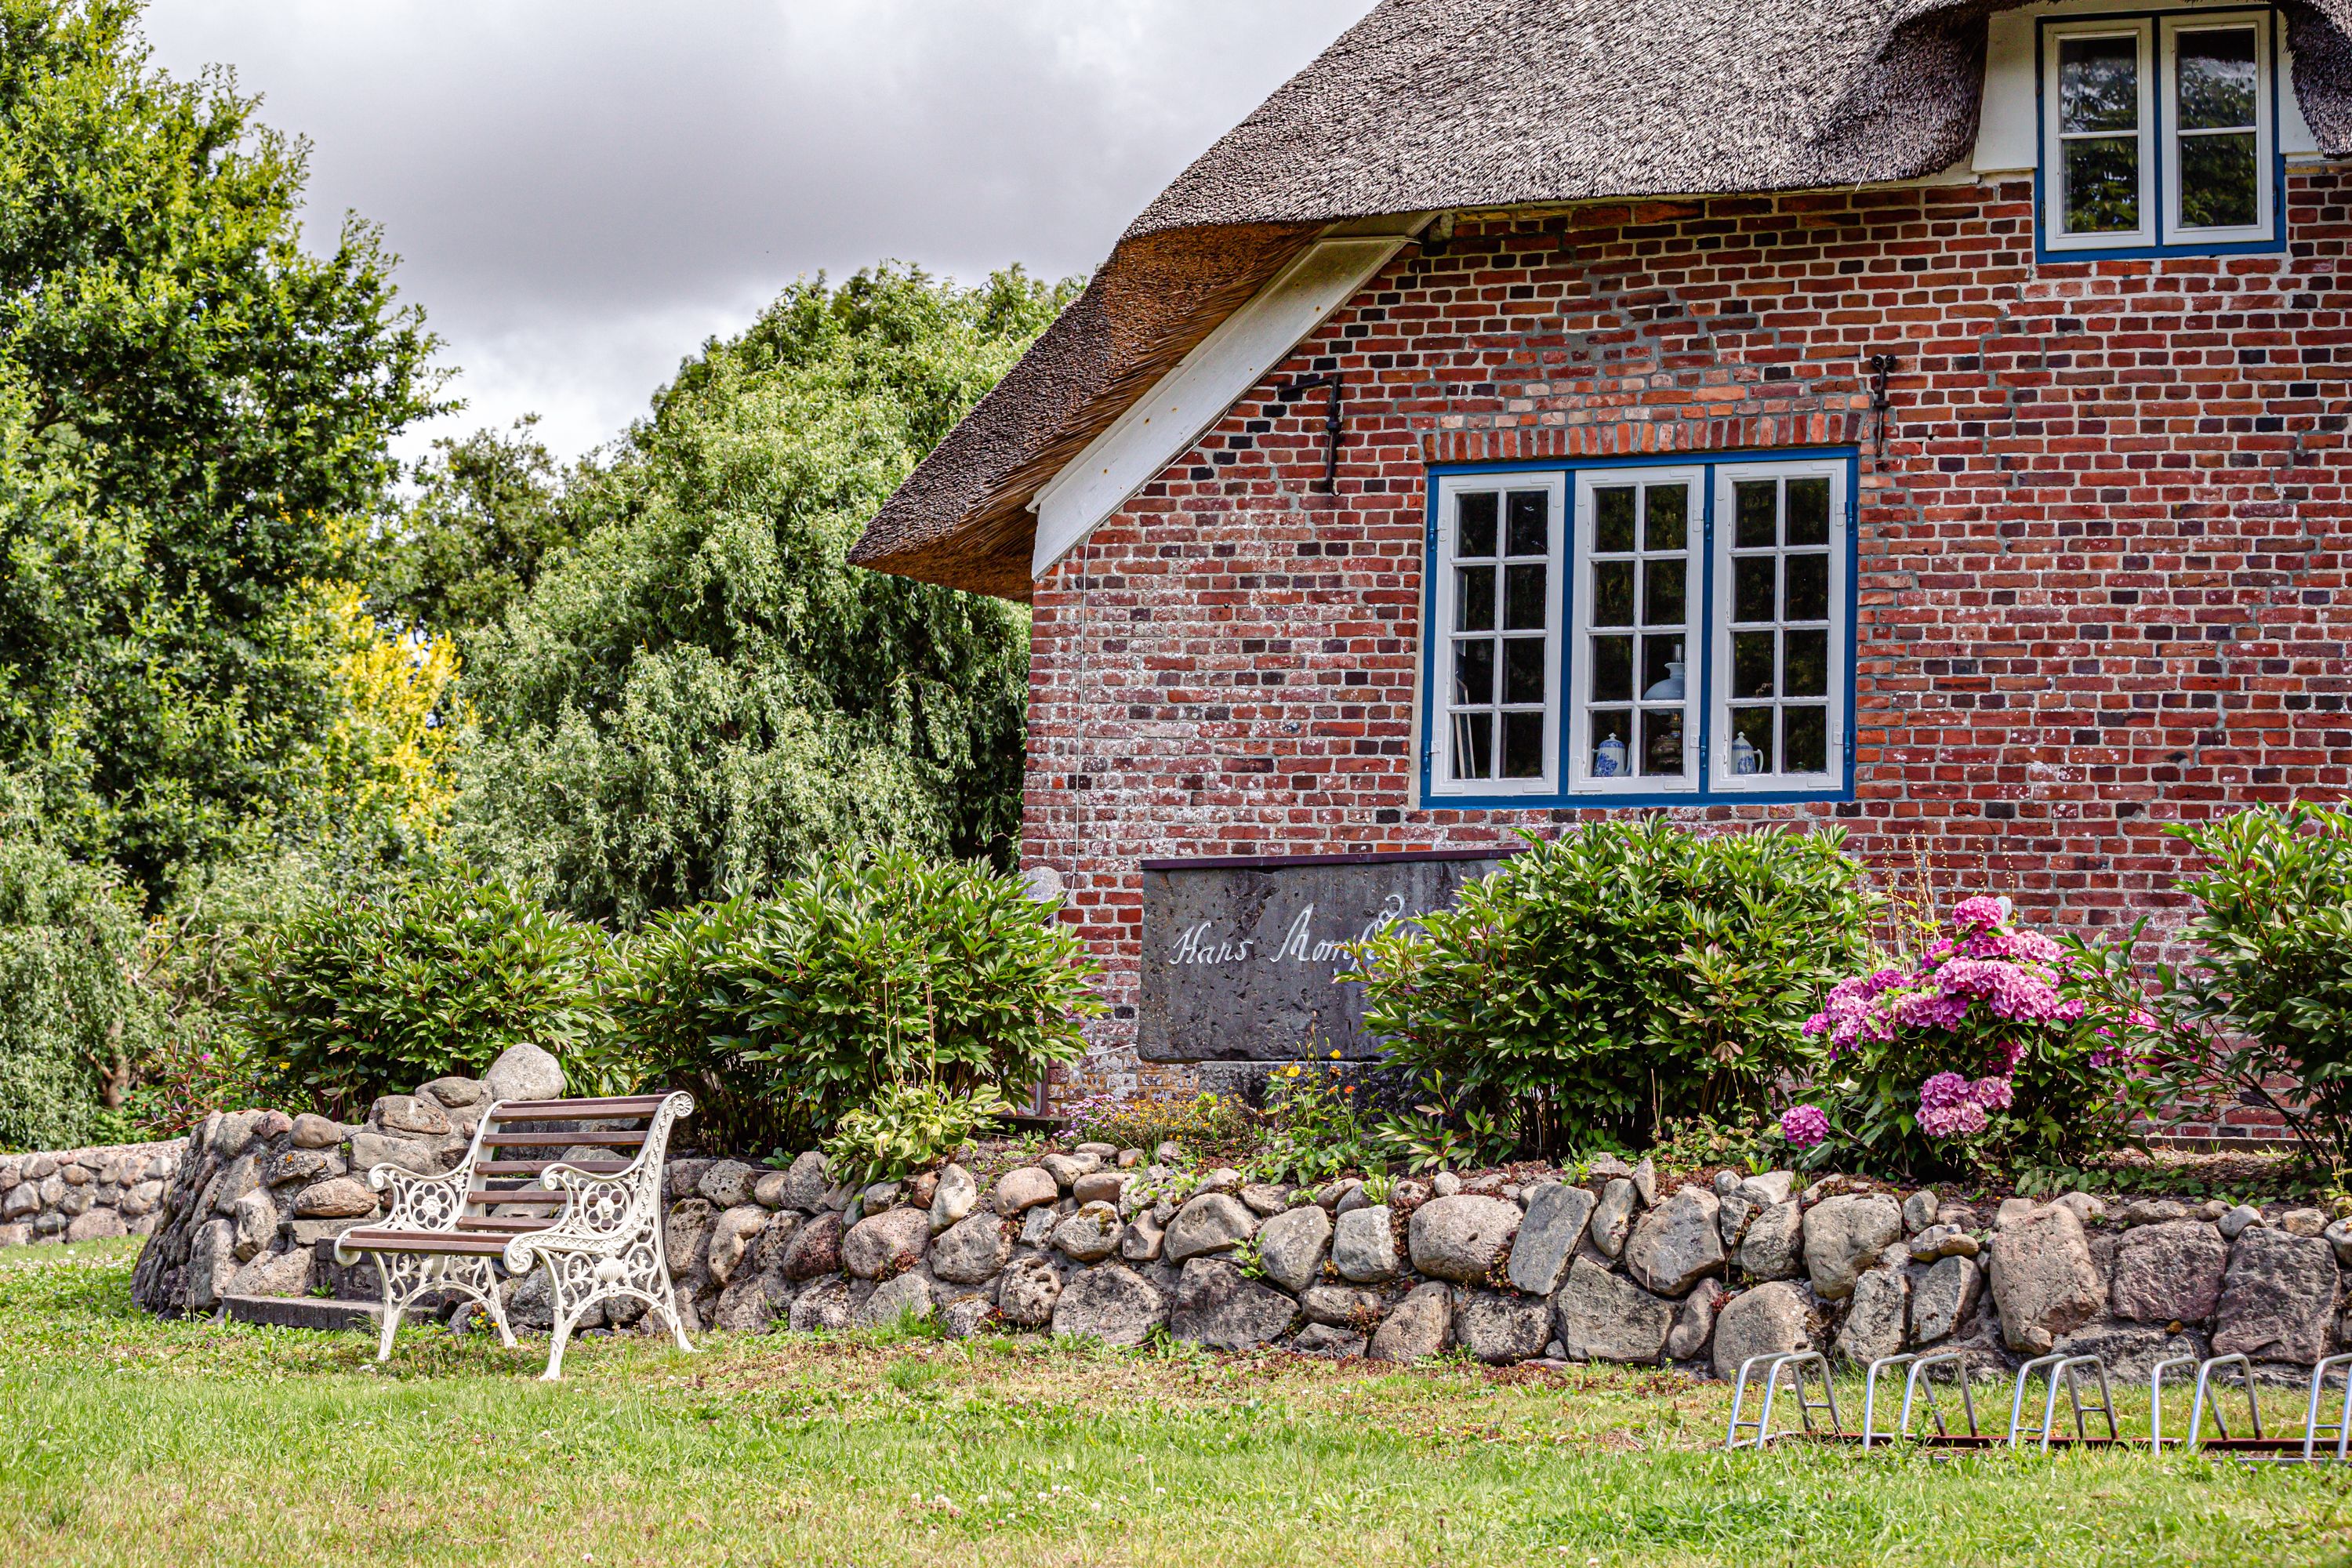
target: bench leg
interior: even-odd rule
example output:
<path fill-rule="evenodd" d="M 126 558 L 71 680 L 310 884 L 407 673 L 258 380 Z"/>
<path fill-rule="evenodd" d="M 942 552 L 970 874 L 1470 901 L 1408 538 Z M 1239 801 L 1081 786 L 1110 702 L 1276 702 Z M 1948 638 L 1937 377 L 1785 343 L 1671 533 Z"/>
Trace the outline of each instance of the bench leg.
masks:
<path fill-rule="evenodd" d="M 430 1279 L 433 1271 L 430 1260 L 405 1254 L 369 1253 L 377 1267 L 383 1299 L 378 1363 L 387 1363 L 390 1358 L 399 1323 L 406 1306 Z"/>
<path fill-rule="evenodd" d="M 552 1327 L 549 1362 L 541 1375 L 541 1381 L 560 1381 L 563 1354 L 572 1330 L 596 1294 L 593 1277 L 594 1258 L 577 1253 L 548 1254 L 544 1266 L 549 1272 Z"/>
<path fill-rule="evenodd" d="M 683 1327 L 681 1320 L 676 1310 L 674 1295 L 666 1279 L 655 1300 L 655 1309 L 672 1331 L 680 1349 L 690 1353 L 697 1352 L 698 1348 L 691 1343 Z"/>
<path fill-rule="evenodd" d="M 462 1266 L 453 1263 L 446 1276 L 447 1282 L 473 1300 L 492 1321 L 505 1348 L 516 1348 L 518 1343 L 504 1312 L 499 1292 L 497 1270 L 489 1258 L 470 1259 Z"/>
<path fill-rule="evenodd" d="M 492 1272 L 488 1288 L 483 1294 L 482 1302 L 499 1333 L 503 1347 L 510 1349 L 517 1348 L 518 1342 L 504 1311 L 494 1272 Z"/>

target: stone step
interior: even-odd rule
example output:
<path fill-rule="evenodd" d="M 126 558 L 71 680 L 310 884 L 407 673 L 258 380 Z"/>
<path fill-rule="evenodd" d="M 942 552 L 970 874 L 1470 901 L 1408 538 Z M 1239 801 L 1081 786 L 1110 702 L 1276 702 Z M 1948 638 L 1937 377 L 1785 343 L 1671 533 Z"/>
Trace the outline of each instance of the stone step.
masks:
<path fill-rule="evenodd" d="M 381 1326 L 381 1308 L 377 1303 L 313 1297 L 279 1298 L 228 1295 L 221 1298 L 222 1313 L 228 1321 L 265 1325 L 330 1331 L 359 1330 L 373 1333 Z"/>

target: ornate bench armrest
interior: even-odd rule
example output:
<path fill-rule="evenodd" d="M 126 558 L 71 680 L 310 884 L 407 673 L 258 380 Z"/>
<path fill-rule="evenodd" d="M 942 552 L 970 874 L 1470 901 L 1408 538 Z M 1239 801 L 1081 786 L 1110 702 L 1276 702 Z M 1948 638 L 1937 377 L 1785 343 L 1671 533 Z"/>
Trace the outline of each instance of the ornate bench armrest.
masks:
<path fill-rule="evenodd" d="M 505 1252 L 506 1265 L 510 1272 L 527 1272 L 538 1252 L 611 1252 L 626 1245 L 635 1236 L 649 1228 L 659 1230 L 659 1203 L 638 1203 L 643 1184 L 635 1171 L 601 1175 L 558 1163 L 541 1173 L 540 1185 L 566 1194 L 563 1208 L 550 1217 L 544 1228 L 515 1237 Z"/>

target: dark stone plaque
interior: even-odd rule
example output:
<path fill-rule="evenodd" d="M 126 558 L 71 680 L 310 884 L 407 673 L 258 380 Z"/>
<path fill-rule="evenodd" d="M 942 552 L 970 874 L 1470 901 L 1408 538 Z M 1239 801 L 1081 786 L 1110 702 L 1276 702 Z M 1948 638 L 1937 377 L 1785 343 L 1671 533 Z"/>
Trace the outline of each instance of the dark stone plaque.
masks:
<path fill-rule="evenodd" d="M 1335 1050 L 1352 1060 L 1376 1056 L 1377 1045 L 1363 1032 L 1361 988 L 1335 978 L 1351 965 L 1346 946 L 1391 924 L 1452 903 L 1461 885 L 1496 868 L 1499 852 L 1145 862 L 1139 1054 L 1152 1061 L 1265 1061 L 1328 1057 Z"/>

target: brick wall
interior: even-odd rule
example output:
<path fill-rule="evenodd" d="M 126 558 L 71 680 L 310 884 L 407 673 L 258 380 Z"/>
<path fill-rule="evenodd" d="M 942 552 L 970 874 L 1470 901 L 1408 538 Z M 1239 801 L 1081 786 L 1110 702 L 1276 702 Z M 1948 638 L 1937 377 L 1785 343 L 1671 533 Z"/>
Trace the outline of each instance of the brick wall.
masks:
<path fill-rule="evenodd" d="M 1116 1015 L 1099 1024 L 1086 1079 L 1123 1091 L 1166 1075 L 1132 1054 L 1142 858 L 1475 846 L 1584 814 L 1415 809 L 1412 803 L 1426 464 L 1855 443 L 1862 447 L 1856 800 L 1833 805 L 1694 808 L 1694 821 L 1836 820 L 1862 857 L 1886 867 L 1926 863 L 1942 888 L 2011 892 L 2034 912 L 2077 928 L 2179 920 L 2168 824 L 2261 798 L 2342 796 L 2352 758 L 2346 576 L 2351 213 L 2341 172 L 2312 168 L 2291 177 L 2284 254 L 2035 265 L 2028 181 L 1624 205 L 1463 220 L 1442 255 L 1408 251 L 1036 588 L 1024 858 L 1064 877 L 1074 920 L 1106 965 Z M 1273 386 L 1331 368 L 1346 374 L 1348 415 L 1336 496 L 1324 496 L 1321 399 L 1278 404 Z M 1872 421 L 1866 359 L 1897 355 L 1885 441 Z"/>

